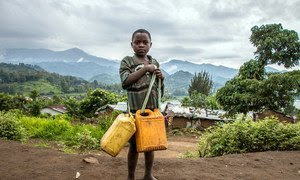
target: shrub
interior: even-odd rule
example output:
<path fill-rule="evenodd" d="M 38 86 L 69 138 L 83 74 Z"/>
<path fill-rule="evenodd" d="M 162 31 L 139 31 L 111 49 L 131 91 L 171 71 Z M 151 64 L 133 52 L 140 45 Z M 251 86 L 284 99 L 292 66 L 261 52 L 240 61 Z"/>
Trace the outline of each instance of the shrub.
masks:
<path fill-rule="evenodd" d="M 99 123 L 98 124 L 101 129 L 102 129 L 105 133 L 112 124 L 118 115 L 122 113 L 121 111 L 111 111 L 113 112 L 109 115 L 105 115 L 103 116 L 99 119 Z"/>
<path fill-rule="evenodd" d="M 23 125 L 28 132 L 29 136 L 33 138 L 38 138 L 52 140 L 57 140 L 59 136 L 60 136 L 66 131 L 71 128 L 71 123 L 65 120 L 56 120 L 43 118 L 29 117 L 25 116 L 21 118 L 21 121 Z"/>
<path fill-rule="evenodd" d="M 29 117 L 23 116 L 21 118 L 21 122 L 27 131 L 30 137 L 35 138 L 39 138 L 49 140 L 53 140 L 58 141 L 65 146 L 66 149 L 71 148 L 83 151 L 86 149 L 94 149 L 99 148 L 100 140 L 103 136 L 104 132 L 100 126 L 97 127 L 90 124 L 79 124 L 73 125 L 68 121 L 63 119 L 63 117 L 55 117 L 55 119 L 51 118 L 45 118 Z"/>
<path fill-rule="evenodd" d="M 0 111 L 0 138 L 11 140 L 19 140 L 21 141 L 26 140 L 26 133 L 20 122 L 14 114 L 10 112 L 6 113 Z"/>
<path fill-rule="evenodd" d="M 67 146 L 72 147 L 76 149 L 83 150 L 83 147 L 86 147 L 88 149 L 95 149 L 99 147 L 100 141 L 104 133 L 103 132 L 99 127 L 96 127 L 92 125 L 81 124 L 77 124 L 67 131 L 60 137 L 60 141 L 64 143 Z M 84 145 L 85 142 L 89 143 L 87 144 L 89 145 Z M 94 143 L 94 141 L 95 141 L 97 142 Z M 90 145 L 93 144 L 95 145 Z"/>
<path fill-rule="evenodd" d="M 208 129 L 200 138 L 198 146 L 199 155 L 202 157 L 209 157 L 218 156 L 235 153 L 254 152 L 272 150 L 300 150 L 300 123 L 295 124 L 281 123 L 277 119 L 273 118 L 266 118 L 263 120 L 256 122 L 249 120 L 243 120 L 239 119 L 232 123 L 224 124 L 220 124 L 217 126 Z"/>
<path fill-rule="evenodd" d="M 76 134 L 76 139 L 78 143 L 77 147 L 75 147 L 81 151 L 84 151 L 86 149 L 94 149 L 99 148 L 99 143 L 100 143 L 99 139 L 96 138 L 92 136 L 90 131 L 86 129 L 83 129 L 85 130 L 81 132 Z"/>

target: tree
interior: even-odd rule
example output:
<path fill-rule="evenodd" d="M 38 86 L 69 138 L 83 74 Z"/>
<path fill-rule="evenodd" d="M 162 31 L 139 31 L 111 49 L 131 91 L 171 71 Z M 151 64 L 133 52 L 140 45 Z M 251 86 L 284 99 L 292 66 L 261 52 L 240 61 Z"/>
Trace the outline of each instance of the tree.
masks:
<path fill-rule="evenodd" d="M 260 80 L 264 79 L 265 74 L 266 76 L 265 68 L 261 68 L 260 66 L 260 62 L 257 60 L 252 59 L 249 61 L 244 63 L 240 68 L 238 73 L 238 77 L 242 79 L 255 79 Z"/>
<path fill-rule="evenodd" d="M 195 73 L 194 77 L 192 78 L 191 83 L 189 86 L 188 93 L 189 91 L 189 96 L 191 97 L 194 92 L 199 93 L 201 93 L 207 96 L 211 93 L 212 88 L 213 84 L 211 75 L 207 72 L 206 71 L 202 71 L 197 74 Z"/>
<path fill-rule="evenodd" d="M 263 106 L 263 102 L 258 94 L 257 94 L 261 86 L 261 82 L 255 79 L 242 79 L 238 77 L 233 78 L 233 79 L 226 82 L 225 86 L 219 89 L 216 94 L 216 98 L 218 102 L 229 115 L 233 115 L 237 113 L 242 113 L 246 114 L 249 111 L 259 111 L 262 106 Z"/>
<path fill-rule="evenodd" d="M 39 95 L 39 92 L 36 90 L 32 90 L 34 91 L 31 91 L 29 96 L 31 97 L 29 98 L 33 98 L 31 99 L 35 101 Z"/>
<path fill-rule="evenodd" d="M 75 97 L 71 97 L 66 100 L 65 100 L 63 104 L 66 106 L 67 110 L 67 114 L 74 118 L 79 119 L 83 116 L 82 113 L 82 111 L 80 107 L 80 101 L 74 98 Z"/>
<path fill-rule="evenodd" d="M 283 64 L 287 68 L 293 67 L 299 65 L 300 53 L 300 45 L 299 38 L 297 32 L 291 30 L 283 29 L 282 24 L 266 24 L 268 25 L 263 25 L 259 27 L 255 26 L 251 28 L 252 33 L 250 38 L 250 42 L 258 49 L 255 51 L 256 57 L 260 63 L 261 69 L 270 64 L 276 64 L 280 65 Z"/>
<path fill-rule="evenodd" d="M 257 55 L 255 59 L 247 62 L 240 68 L 238 75 L 229 81 L 227 81 L 224 87 L 218 90 L 216 97 L 219 103 L 228 113 L 232 115 L 236 113 L 246 113 L 250 111 L 262 111 L 265 109 L 284 112 L 289 114 L 294 112 L 293 104 L 295 97 L 299 95 L 300 81 L 300 70 L 284 73 L 265 73 L 265 66 L 271 64 L 283 65 L 287 68 L 295 66 L 299 64 L 300 54 L 300 44 L 298 36 L 295 31 L 283 29 L 281 24 L 272 24 L 270 25 L 262 25 L 261 27 L 255 26 L 251 29 L 252 33 L 250 40 L 253 45 L 257 47 L 255 54 Z"/>
<path fill-rule="evenodd" d="M 265 80 L 249 79 L 243 79 L 239 77 L 236 77 L 228 81 L 223 88 L 219 89 L 216 95 L 217 100 L 222 107 L 226 111 L 231 115 L 238 113 L 243 113 L 245 114 L 250 111 L 262 111 L 266 109 L 270 109 L 276 111 L 282 112 L 288 114 L 292 114 L 294 110 L 293 106 L 295 97 L 300 94 L 300 70 L 296 71 L 288 72 L 282 74 L 278 73 L 273 73 L 268 75 Z"/>
<path fill-rule="evenodd" d="M 107 104 L 114 104 L 118 102 L 118 97 L 116 94 L 100 89 L 96 89 L 94 90 L 89 92 L 86 98 L 83 99 L 80 103 L 80 108 L 84 116 L 88 117 L 92 117 L 97 109 Z"/>
<path fill-rule="evenodd" d="M 181 102 L 182 106 L 183 106 L 187 107 L 191 105 L 191 101 L 190 103 L 191 99 L 187 96 L 185 96 L 182 100 Z"/>

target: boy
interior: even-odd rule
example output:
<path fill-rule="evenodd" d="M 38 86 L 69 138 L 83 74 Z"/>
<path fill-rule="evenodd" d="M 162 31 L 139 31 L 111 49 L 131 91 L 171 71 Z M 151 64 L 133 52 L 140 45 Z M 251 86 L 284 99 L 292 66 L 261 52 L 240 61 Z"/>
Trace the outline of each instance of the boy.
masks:
<path fill-rule="evenodd" d="M 121 61 L 120 70 L 120 75 L 123 89 L 127 90 L 128 99 L 128 103 L 130 107 L 131 112 L 134 113 L 139 109 L 141 109 L 144 99 L 146 95 L 152 74 L 155 73 L 157 77 L 157 79 L 152 88 L 146 108 L 154 110 L 152 109 L 158 108 L 158 93 L 157 89 L 158 85 L 158 79 L 165 79 L 162 73 L 159 68 L 158 70 L 159 64 L 157 61 L 147 54 L 152 46 L 151 37 L 150 33 L 144 29 L 137 29 L 132 35 L 132 39 L 131 46 L 134 52 L 135 53 L 133 57 L 127 56 Z M 138 153 L 136 149 L 136 144 L 135 135 L 133 135 L 129 141 L 130 144 L 128 154 L 128 179 L 135 179 L 135 172 L 136 166 L 138 159 Z M 153 151 L 144 153 L 145 159 L 145 172 L 144 179 L 151 180 L 155 179 L 152 174 L 152 169 L 154 158 L 154 152 Z"/>

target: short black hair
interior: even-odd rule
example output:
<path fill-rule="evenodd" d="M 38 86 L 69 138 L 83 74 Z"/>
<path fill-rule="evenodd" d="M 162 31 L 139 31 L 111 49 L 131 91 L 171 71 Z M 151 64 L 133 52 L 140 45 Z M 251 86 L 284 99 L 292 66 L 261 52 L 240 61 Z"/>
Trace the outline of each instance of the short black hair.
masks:
<path fill-rule="evenodd" d="M 132 40 L 133 42 L 134 35 L 138 33 L 147 33 L 151 41 L 151 35 L 147 30 L 143 29 L 139 29 L 135 31 L 134 32 L 132 35 Z"/>

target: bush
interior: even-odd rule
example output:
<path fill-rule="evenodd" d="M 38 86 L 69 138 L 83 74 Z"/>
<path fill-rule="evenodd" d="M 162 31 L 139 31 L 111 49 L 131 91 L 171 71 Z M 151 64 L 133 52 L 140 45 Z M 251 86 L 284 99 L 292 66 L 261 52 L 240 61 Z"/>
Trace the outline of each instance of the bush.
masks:
<path fill-rule="evenodd" d="M 26 133 L 20 122 L 14 114 L 10 112 L 6 113 L 0 111 L 0 138 L 11 140 L 17 140 L 24 141 L 26 138 Z"/>
<path fill-rule="evenodd" d="M 95 149 L 99 148 L 100 140 L 104 134 L 103 130 L 98 127 L 96 127 L 92 125 L 81 124 L 77 124 L 67 131 L 60 137 L 60 141 L 64 143 L 64 145 L 83 151 L 85 149 L 83 148 L 90 149 Z"/>
<path fill-rule="evenodd" d="M 81 150 L 79 151 L 84 151 L 86 149 L 94 149 L 99 148 L 100 140 L 101 139 L 98 139 L 92 136 L 90 131 L 86 129 L 83 129 L 85 130 L 81 132 L 76 134 L 76 138 L 77 142 L 79 142 L 76 148 L 77 149 Z"/>
<path fill-rule="evenodd" d="M 105 115 L 103 116 L 99 119 L 99 123 L 98 124 L 101 129 L 102 129 L 105 133 L 112 124 L 118 115 L 122 113 L 121 111 L 111 111 L 113 112 L 109 115 Z"/>
<path fill-rule="evenodd" d="M 273 150 L 300 150 L 300 123 L 295 124 L 281 123 L 277 119 L 272 117 L 273 118 L 266 118 L 263 120 L 256 122 L 249 120 L 243 120 L 239 119 L 232 123 L 222 124 L 208 129 L 200 138 L 198 147 L 199 155 L 202 157 L 208 157 L 219 156 L 227 154 L 237 153 L 252 152 L 264 151 Z"/>
<path fill-rule="evenodd" d="M 25 116 L 21 118 L 21 121 L 23 125 L 28 132 L 29 136 L 33 138 L 38 138 L 52 140 L 56 140 L 64 133 L 69 129 L 72 128 L 70 122 L 69 122 L 65 120 L 56 120 L 43 118 L 29 117 Z"/>
<path fill-rule="evenodd" d="M 27 131 L 30 137 L 35 138 L 39 138 L 49 140 L 53 140 L 58 141 L 62 144 L 67 148 L 71 148 L 82 151 L 86 149 L 95 149 L 99 148 L 100 140 L 104 134 L 104 130 L 99 126 L 98 127 L 88 124 L 80 124 L 72 125 L 69 121 L 62 119 L 63 116 L 59 117 L 51 118 L 53 117 L 47 118 L 43 118 L 31 117 L 21 116 L 21 122 Z"/>

